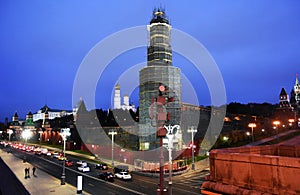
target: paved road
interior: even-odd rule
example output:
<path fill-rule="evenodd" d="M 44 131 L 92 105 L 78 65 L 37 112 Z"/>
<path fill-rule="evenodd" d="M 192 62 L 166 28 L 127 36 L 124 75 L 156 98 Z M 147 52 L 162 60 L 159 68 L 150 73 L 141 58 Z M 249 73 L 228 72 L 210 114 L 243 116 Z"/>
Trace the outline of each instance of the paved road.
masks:
<path fill-rule="evenodd" d="M 159 182 L 159 178 L 147 177 L 135 174 L 133 174 L 133 181 L 124 181 L 116 179 L 114 183 L 106 182 L 97 178 L 101 170 L 95 170 L 91 165 L 92 171 L 86 174 L 82 174 L 84 177 L 83 188 L 87 193 L 94 194 L 151 194 L 156 194 L 157 185 Z M 62 177 L 61 176 L 62 168 L 61 166 L 62 162 L 57 160 L 50 157 L 42 157 L 29 153 L 21 151 L 17 149 L 12 149 L 12 151 L 17 157 L 22 158 L 26 157 L 27 160 L 38 168 L 58 178 Z M 199 194 L 200 189 L 201 185 L 201 179 L 200 175 L 196 171 L 190 175 L 176 176 L 173 181 L 173 193 L 181 195 L 188 194 Z M 66 182 L 74 186 L 78 185 L 77 184 L 77 176 L 81 174 L 75 171 L 76 167 L 71 168 L 66 168 Z M 168 179 L 167 177 L 164 182 L 167 188 Z"/>
<path fill-rule="evenodd" d="M 208 158 L 201 161 L 195 163 L 196 170 L 190 170 L 189 172 L 179 175 L 173 177 L 173 182 L 175 185 L 176 183 L 178 187 L 181 186 L 185 188 L 186 190 L 196 192 L 198 195 L 200 192 L 202 184 L 205 180 L 206 175 L 210 174 L 209 173 L 209 160 Z"/>
<path fill-rule="evenodd" d="M 86 174 L 82 174 L 70 168 L 66 168 L 66 182 L 74 186 L 77 186 L 77 175 L 83 175 L 83 188 L 87 193 L 94 194 L 103 194 L 104 192 L 108 194 L 142 194 L 144 193 L 137 192 L 115 184 L 106 182 L 94 177 L 98 175 L 92 172 Z M 62 163 L 55 159 L 49 159 L 31 154 L 21 151 L 12 148 L 12 153 L 19 158 L 24 159 L 25 156 L 27 161 L 31 164 L 53 176 L 57 178 L 61 178 L 62 168 Z"/>

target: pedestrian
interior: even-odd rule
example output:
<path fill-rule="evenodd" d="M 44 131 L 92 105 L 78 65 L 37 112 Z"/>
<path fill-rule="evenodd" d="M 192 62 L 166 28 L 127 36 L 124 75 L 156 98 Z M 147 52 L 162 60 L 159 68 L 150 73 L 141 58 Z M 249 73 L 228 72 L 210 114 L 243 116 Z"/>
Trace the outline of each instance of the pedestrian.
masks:
<path fill-rule="evenodd" d="M 28 166 L 27 170 L 28 178 L 30 178 L 30 168 Z"/>
<path fill-rule="evenodd" d="M 27 168 L 25 168 L 25 179 L 27 179 Z"/>
<path fill-rule="evenodd" d="M 33 176 L 35 176 L 35 174 L 36 168 L 34 167 L 32 168 Z"/>

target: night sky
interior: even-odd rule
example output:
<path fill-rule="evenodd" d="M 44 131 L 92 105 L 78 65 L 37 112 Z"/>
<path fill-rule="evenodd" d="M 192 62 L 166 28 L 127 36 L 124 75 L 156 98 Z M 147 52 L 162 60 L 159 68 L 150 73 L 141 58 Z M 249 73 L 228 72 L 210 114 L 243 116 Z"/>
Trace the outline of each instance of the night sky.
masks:
<path fill-rule="evenodd" d="M 279 94 L 283 86 L 289 94 L 294 84 L 296 74 L 300 72 L 300 24 L 300 0 L 225 0 L 158 1 L 124 0 L 116 1 L 42 0 L 11 0 L 2 0 L 0 4 L 0 58 L 1 68 L 0 121 L 4 121 L 5 116 L 11 118 L 16 110 L 20 118 L 25 118 L 26 112 L 35 112 L 46 104 L 51 108 L 71 110 L 76 105 L 72 101 L 73 84 L 79 67 L 88 52 L 99 42 L 114 33 L 127 28 L 149 24 L 153 9 L 160 6 L 164 8 L 173 28 L 178 29 L 192 36 L 206 48 L 218 66 L 225 84 L 227 103 L 234 102 L 248 103 L 253 102 L 260 103 L 267 102 L 273 104 L 279 102 Z M 146 47 L 130 50 L 116 58 L 110 63 L 98 82 L 95 97 L 95 104 L 97 108 L 107 109 L 112 106 L 111 101 L 113 87 L 121 74 L 135 65 L 146 61 Z M 198 99 L 200 105 L 211 105 L 211 99 L 207 85 L 202 76 L 189 69 L 192 63 L 174 51 L 173 56 L 173 65 L 179 67 L 191 83 L 196 91 Z M 138 89 L 130 94 L 132 103 L 138 106 Z M 189 98 L 190 94 L 183 90 L 183 101 L 193 103 Z M 125 90 L 120 82 L 122 94 L 130 93 Z"/>

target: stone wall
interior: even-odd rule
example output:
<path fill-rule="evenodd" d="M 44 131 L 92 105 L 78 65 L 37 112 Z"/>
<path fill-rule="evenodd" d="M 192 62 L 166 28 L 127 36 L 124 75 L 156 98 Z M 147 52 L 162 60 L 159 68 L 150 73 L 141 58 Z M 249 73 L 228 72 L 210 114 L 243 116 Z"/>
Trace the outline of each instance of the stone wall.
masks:
<path fill-rule="evenodd" d="M 266 146 L 244 147 L 230 149 L 214 150 L 210 152 L 210 175 L 208 178 L 209 181 L 203 183 L 202 187 L 204 188 L 229 194 L 245 194 L 245 192 L 252 194 L 261 194 L 265 193 L 274 194 L 300 194 L 300 169 L 299 146 L 278 146 Z M 280 153 L 280 156 L 275 155 Z"/>

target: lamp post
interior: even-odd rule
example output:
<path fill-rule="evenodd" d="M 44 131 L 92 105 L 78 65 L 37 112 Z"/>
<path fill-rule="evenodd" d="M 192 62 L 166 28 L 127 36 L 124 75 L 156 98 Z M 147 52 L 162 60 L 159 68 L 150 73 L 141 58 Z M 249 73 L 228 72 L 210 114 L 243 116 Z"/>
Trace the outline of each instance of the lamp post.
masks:
<path fill-rule="evenodd" d="M 67 137 L 71 135 L 70 130 L 69 128 L 62 128 L 61 131 L 61 136 L 63 140 L 63 161 L 62 172 L 61 181 L 61 185 L 65 185 L 65 177 L 66 179 L 65 172 L 65 157 L 66 143 Z"/>
<path fill-rule="evenodd" d="M 116 131 L 110 131 L 108 134 L 112 136 L 112 167 L 114 167 L 114 136 L 118 134 L 117 133 Z"/>
<path fill-rule="evenodd" d="M 29 129 L 25 129 L 22 133 L 22 136 L 25 140 L 25 145 L 27 145 L 27 140 L 30 136 L 31 133 Z"/>
<path fill-rule="evenodd" d="M 11 138 L 11 134 L 13 133 L 13 130 L 11 129 L 8 130 L 9 138 L 9 142 Z"/>
<path fill-rule="evenodd" d="M 197 129 L 193 126 L 191 127 L 189 127 L 187 131 L 187 132 L 192 134 L 192 170 L 195 170 L 194 154 L 194 133 L 198 132 L 197 131 Z"/>
<path fill-rule="evenodd" d="M 280 121 L 274 121 L 273 124 L 275 125 L 276 129 L 276 133 L 277 143 L 279 143 L 278 130 L 278 125 L 280 125 Z"/>
<path fill-rule="evenodd" d="M 279 157 L 279 138 L 278 134 L 279 130 L 278 129 L 278 125 L 280 125 L 280 121 L 274 121 L 273 124 L 274 124 L 276 128 L 276 132 L 277 146 L 277 154 Z"/>
<path fill-rule="evenodd" d="M 171 126 L 171 125 L 166 126 L 166 124 L 164 127 L 167 131 L 167 135 L 166 135 L 168 139 L 168 145 L 167 149 L 168 147 L 169 157 L 169 195 L 172 195 L 172 166 L 173 168 L 172 163 L 172 153 L 173 145 L 173 141 L 175 134 L 174 130 L 176 129 L 179 130 L 180 128 L 180 126 L 178 125 Z"/>
<path fill-rule="evenodd" d="M 41 148 L 42 135 L 43 131 L 41 130 L 39 131 L 38 132 L 40 136 L 39 135 L 40 147 Z"/>
<path fill-rule="evenodd" d="M 252 142 L 254 142 L 254 134 L 253 130 L 256 126 L 256 123 L 250 123 L 249 122 L 248 127 L 251 128 L 252 132 Z"/>

